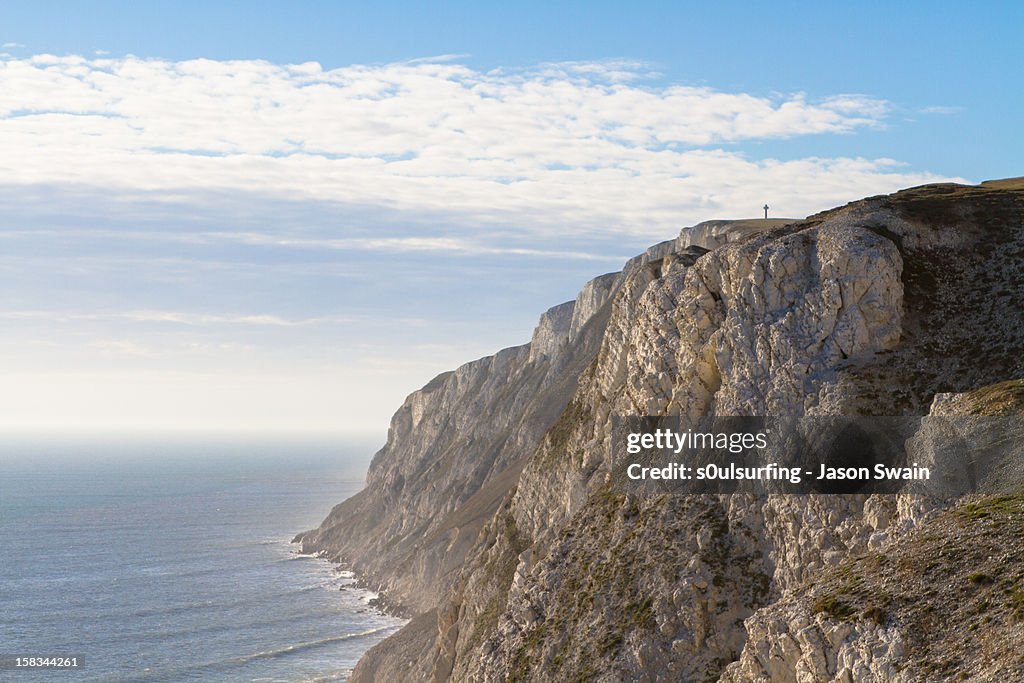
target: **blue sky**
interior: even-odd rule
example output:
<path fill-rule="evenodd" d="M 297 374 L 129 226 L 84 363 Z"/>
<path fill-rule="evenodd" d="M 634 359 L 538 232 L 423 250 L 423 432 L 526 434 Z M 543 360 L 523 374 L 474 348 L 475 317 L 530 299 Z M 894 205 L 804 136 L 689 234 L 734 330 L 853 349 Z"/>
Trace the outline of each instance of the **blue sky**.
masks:
<path fill-rule="evenodd" d="M 776 215 L 799 216 L 874 193 L 940 179 L 980 180 L 1021 174 L 1019 35 L 1024 15 L 1021 3 L 988 3 L 980 10 L 961 3 L 851 3 L 822 8 L 806 3 L 289 3 L 65 3 L 0 7 L 0 285 L 5 293 L 0 305 L 0 424 L 6 428 L 382 429 L 404 395 L 441 370 L 527 338 L 539 312 L 572 296 L 588 278 L 619 267 L 623 259 L 701 219 L 754 215 L 766 200 Z"/>

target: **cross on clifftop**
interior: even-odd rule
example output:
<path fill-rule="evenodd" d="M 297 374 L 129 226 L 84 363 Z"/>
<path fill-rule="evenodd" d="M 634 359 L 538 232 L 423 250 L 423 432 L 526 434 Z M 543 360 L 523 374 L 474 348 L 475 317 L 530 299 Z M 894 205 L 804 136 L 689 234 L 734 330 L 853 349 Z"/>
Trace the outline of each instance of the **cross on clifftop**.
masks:
<path fill-rule="evenodd" d="M 764 213 L 764 218 L 767 219 L 768 217 L 768 212 L 769 208 L 770 208 L 768 204 L 763 205 Z"/>

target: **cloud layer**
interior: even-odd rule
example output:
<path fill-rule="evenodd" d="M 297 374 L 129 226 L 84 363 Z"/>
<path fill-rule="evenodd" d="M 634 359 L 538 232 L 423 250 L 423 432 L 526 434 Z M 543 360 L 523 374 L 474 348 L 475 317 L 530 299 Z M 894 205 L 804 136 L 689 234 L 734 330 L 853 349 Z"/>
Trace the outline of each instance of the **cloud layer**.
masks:
<path fill-rule="evenodd" d="M 0 428 L 149 425 L 382 428 L 402 397 L 436 373 L 504 346 L 525 342 L 541 310 L 575 295 L 584 281 L 700 219 L 752 216 L 768 201 L 775 216 L 801 216 L 854 199 L 938 179 L 888 158 L 794 153 L 793 138 L 828 137 L 829 149 L 856 150 L 859 136 L 885 128 L 894 104 L 859 95 L 759 95 L 661 83 L 643 64 L 622 61 L 549 64 L 527 69 L 475 70 L 450 57 L 325 70 L 317 64 L 279 65 L 261 61 L 193 61 L 40 55 L 24 58 L 0 54 L 0 321 Z"/>
<path fill-rule="evenodd" d="M 803 214 L 856 196 L 935 179 L 924 173 L 908 173 L 894 160 L 853 158 L 753 159 L 740 150 L 745 143 L 807 135 L 844 134 L 884 125 L 890 103 L 874 98 L 843 94 L 814 99 L 801 94 L 766 97 L 679 85 L 654 85 L 642 65 L 628 62 L 563 63 L 522 70 L 479 71 L 444 59 L 323 70 L 319 64 L 279 65 L 261 61 L 162 60 L 39 55 L 28 58 L 3 57 L 0 69 L 0 185 L 63 184 L 188 199 L 189 193 L 221 191 L 385 207 L 402 212 L 440 212 L 469 224 L 557 225 L 568 232 L 623 231 L 659 235 L 684 220 L 750 214 L 766 199 L 782 214 Z"/>

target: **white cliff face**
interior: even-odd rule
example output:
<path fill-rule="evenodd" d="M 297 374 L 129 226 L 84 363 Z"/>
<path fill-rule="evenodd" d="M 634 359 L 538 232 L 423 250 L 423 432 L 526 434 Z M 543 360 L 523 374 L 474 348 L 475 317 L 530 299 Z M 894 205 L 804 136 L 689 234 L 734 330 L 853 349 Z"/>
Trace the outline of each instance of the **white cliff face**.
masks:
<path fill-rule="evenodd" d="M 584 286 L 579 309 L 573 301 L 552 308 L 541 316 L 530 344 L 506 349 L 441 375 L 409 396 L 392 418 L 387 444 L 372 459 L 365 490 L 335 508 L 319 528 L 298 536 L 307 552 L 319 552 L 354 569 L 364 583 L 382 592 L 389 606 L 410 614 L 434 608 L 454 578 L 482 525 L 493 515 L 503 495 L 514 483 L 523 459 L 532 452 L 575 390 L 577 378 L 595 353 L 608 314 L 603 310 L 617 283 L 617 276 L 598 278 Z"/>
<path fill-rule="evenodd" d="M 813 411 L 822 384 L 831 380 L 839 361 L 856 360 L 895 346 L 900 339 L 903 300 L 902 259 L 894 243 L 866 229 L 827 223 L 777 238 L 756 238 L 715 250 L 689 272 L 674 312 L 681 340 L 676 359 L 681 383 L 672 396 L 677 410 L 685 415 L 748 415 L 753 414 L 800 415 Z"/>
<path fill-rule="evenodd" d="M 574 399 L 588 417 L 568 449 L 581 460 L 574 468 L 567 460 L 551 468 L 542 456 L 526 466 L 515 504 L 517 522 L 534 538 L 542 538 L 574 512 L 583 482 L 600 465 L 610 470 L 611 419 L 615 415 L 747 415 L 752 414 L 801 415 L 814 412 L 820 393 L 836 381 L 838 363 L 860 361 L 899 343 L 903 303 L 902 260 L 892 241 L 867 230 L 825 223 L 779 237 L 754 237 L 708 253 L 692 248 L 633 269 L 620 289 L 594 367 Z M 543 499 L 545 490 L 554 490 L 555 500 Z M 561 476 L 560 486 L 542 485 Z M 568 467 L 574 476 L 561 474 Z"/>
<path fill-rule="evenodd" d="M 536 362 L 542 359 L 548 359 L 557 355 L 569 344 L 571 327 L 574 317 L 575 301 L 570 301 L 554 307 L 545 312 L 541 317 L 531 339 L 529 361 Z"/>
<path fill-rule="evenodd" d="M 855 414 L 909 368 L 935 365 L 927 331 L 957 306 L 957 298 L 945 297 L 941 306 L 926 301 L 935 294 L 928 270 L 939 271 L 960 299 L 972 296 L 977 264 L 947 258 L 978 238 L 972 227 L 963 226 L 954 238 L 876 201 L 853 206 L 777 234 L 755 235 L 732 241 L 687 262 L 661 245 L 636 260 L 615 300 L 602 347 L 565 414 L 525 468 L 509 508 L 510 523 L 535 546 L 515 562 L 515 580 L 497 598 L 505 608 L 490 639 L 475 647 L 472 638 L 464 639 L 452 671 L 456 679 L 497 680 L 525 656 L 553 657 L 558 648 L 585 651 L 594 644 L 584 631 L 559 638 L 543 629 L 544 621 L 594 624 L 609 616 L 597 608 L 567 615 L 561 589 L 583 579 L 573 566 L 589 566 L 584 556 L 565 561 L 567 547 L 598 561 L 624 532 L 615 525 L 579 527 L 602 515 L 607 505 L 599 493 L 612 453 L 610 419 L 615 414 Z M 743 506 L 735 496 L 714 535 L 726 539 L 721 559 L 676 569 L 675 580 L 643 579 L 646 554 L 636 554 L 639 565 L 617 557 L 639 576 L 644 594 L 653 596 L 653 616 L 658 630 L 640 629 L 658 654 L 646 653 L 626 635 L 612 656 L 593 649 L 588 658 L 605 662 L 597 670 L 619 671 L 608 680 L 643 678 L 645 671 L 659 671 L 658 681 L 702 677 L 719 663 L 740 657 L 734 645 L 748 637 L 742 614 L 758 615 L 758 608 L 790 592 L 854 554 L 879 549 L 931 517 L 927 503 L 905 496 L 775 496 Z M 841 651 L 830 655 L 848 663 L 842 676 L 886 675 L 900 651 L 882 633 L 844 634 Z M 493 602 L 477 571 L 471 571 L 461 598 L 464 626 L 474 626 L 474 599 Z M 945 357 L 966 368 L 960 386 L 999 376 L 1000 369 L 972 364 L 964 351 Z M 685 515 L 660 527 L 696 541 L 704 538 Z M 706 586 L 704 592 L 665 614 L 658 607 L 671 604 L 680 586 Z M 1015 328 L 991 314 L 985 322 L 971 319 L 973 330 L 997 323 L 1004 338 L 1021 338 L 1019 320 Z M 914 406 L 926 402 L 951 376 L 937 367 Z M 500 537 L 484 556 L 496 565 L 504 549 Z M 840 642 L 830 626 L 812 642 Z M 885 414 L 896 401 L 882 396 L 874 407 Z M 906 258 L 926 259 L 909 273 L 904 272 Z M 857 652 L 877 654 L 878 663 L 859 662 Z M 810 669 L 798 680 L 831 680 Z M 948 250 L 946 263 L 932 261 L 937 249 Z M 908 314 L 905 281 L 915 300 Z M 651 501 L 638 501 L 640 520 Z M 609 602 L 628 611 L 625 597 Z"/>
<path fill-rule="evenodd" d="M 577 337 L 585 326 L 611 298 L 620 285 L 623 277 L 621 272 L 606 274 L 590 280 L 583 288 L 576 299 L 569 331 L 569 337 L 573 339 Z"/>
<path fill-rule="evenodd" d="M 508 619 L 499 621 L 497 635 L 482 646 L 485 653 L 463 655 L 467 668 L 454 668 L 455 678 L 489 677 L 488 671 L 506 672 L 539 626 L 536 615 L 559 614 L 559 588 L 575 565 L 596 557 L 564 559 L 562 534 L 606 513 L 595 507 L 593 496 L 617 455 L 611 448 L 611 422 L 614 415 L 667 414 L 804 414 L 816 404 L 816 388 L 833 380 L 838 362 L 864 359 L 899 342 L 902 306 L 901 257 L 893 242 L 870 231 L 824 223 L 778 237 L 755 237 L 708 252 L 698 247 L 670 253 L 662 245 L 635 261 L 616 297 L 601 349 L 563 418 L 566 438 L 548 439 L 525 467 L 508 512 L 518 531 L 536 544 L 527 561 L 520 557 L 507 597 Z M 690 512 L 662 521 L 664 531 L 696 545 L 680 547 L 677 557 L 701 557 L 700 543 L 719 543 L 718 551 L 673 570 L 675 580 L 654 576 L 645 581 L 643 571 L 619 558 L 641 577 L 635 589 L 657 596 L 651 611 L 665 648 L 633 658 L 633 674 L 653 665 L 685 677 L 709 675 L 719 661 L 737 658 L 745 636 L 740 622 L 769 598 L 769 585 L 780 591 L 856 547 L 865 547 L 872 530 L 860 520 L 864 497 L 836 504 L 806 497 L 799 501 L 741 501 L 737 499 L 707 501 L 721 521 L 713 530 L 692 531 Z M 611 524 L 572 532 L 576 552 L 587 537 L 597 557 L 625 531 Z M 703 586 L 682 611 L 671 607 L 678 585 Z M 487 593 L 472 574 L 465 591 Z M 549 637 L 549 647 L 575 647 L 570 641 Z M 641 516 L 651 501 L 639 501 Z M 575 635 L 575 642 L 586 641 L 586 632 Z"/>
<path fill-rule="evenodd" d="M 458 560 L 436 602 L 435 628 L 417 631 L 433 641 L 429 675 L 434 680 L 714 680 L 917 680 L 905 664 L 914 645 L 870 604 L 857 604 L 853 622 L 813 588 L 823 576 L 835 595 L 845 596 L 844 568 L 851 558 L 906 552 L 903 539 L 938 519 L 937 502 L 910 496 L 698 496 L 662 499 L 618 494 L 607 482 L 619 454 L 612 442 L 612 419 L 624 415 L 772 415 L 921 414 L 932 404 L 949 407 L 966 399 L 937 396 L 1024 375 L 1024 276 L 1024 200 L 1014 191 L 937 185 L 866 200 L 796 223 L 708 222 L 629 261 L 622 273 L 597 278 L 575 302 L 546 312 L 528 349 L 508 351 L 490 384 L 474 384 L 480 370 L 466 371 L 463 379 L 443 377 L 400 419 L 370 478 L 391 492 L 401 475 L 405 492 L 384 497 L 399 527 L 429 538 L 443 528 Z M 436 463 L 423 435 L 435 438 L 453 423 L 474 436 L 454 448 L 441 485 L 400 460 Z M 483 495 L 488 501 L 477 525 L 438 526 L 430 505 L 457 517 Z M 549 394 L 556 413 L 526 413 L 541 387 L 570 388 Z M 915 436 L 924 456 L 939 457 L 934 433 Z M 321 539 L 346 526 L 341 513 L 320 528 Z M 374 651 L 374 662 L 389 661 L 387 640 Z M 468 397 L 501 397 L 477 408 Z M 513 449 L 493 434 L 516 434 Z"/>

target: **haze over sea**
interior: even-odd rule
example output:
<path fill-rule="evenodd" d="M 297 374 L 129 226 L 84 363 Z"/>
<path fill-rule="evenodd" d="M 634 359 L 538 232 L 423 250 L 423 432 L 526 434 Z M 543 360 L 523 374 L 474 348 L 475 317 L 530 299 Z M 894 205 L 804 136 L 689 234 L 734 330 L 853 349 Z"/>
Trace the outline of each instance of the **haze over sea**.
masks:
<path fill-rule="evenodd" d="M 364 651 L 404 623 L 367 605 L 372 594 L 350 585 L 353 579 L 320 559 L 299 555 L 290 540 L 296 532 L 317 526 L 331 506 L 359 490 L 375 444 L 373 438 L 302 438 L 206 437 L 163 439 L 152 437 L 72 439 L 13 437 L 0 438 L 0 634 L 0 654 L 79 655 L 85 665 L 74 672 L 0 672 L 2 680 L 121 681 L 303 681 L 344 679 Z"/>

